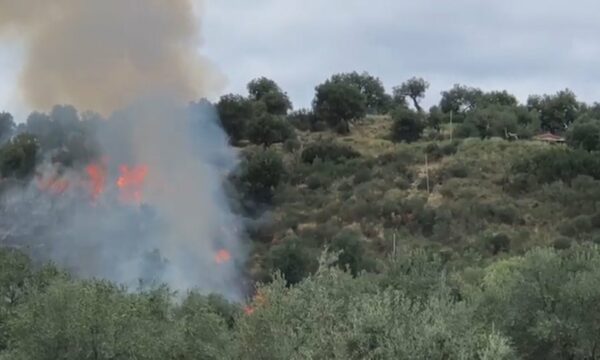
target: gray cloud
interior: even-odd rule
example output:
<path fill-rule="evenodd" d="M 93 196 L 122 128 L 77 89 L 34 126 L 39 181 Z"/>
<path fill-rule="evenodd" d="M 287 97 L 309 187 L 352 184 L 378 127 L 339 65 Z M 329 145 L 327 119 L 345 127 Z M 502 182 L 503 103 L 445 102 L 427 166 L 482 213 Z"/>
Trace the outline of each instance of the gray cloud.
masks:
<path fill-rule="evenodd" d="M 524 99 L 531 93 L 553 92 L 564 87 L 572 88 L 585 102 L 600 99 L 600 93 L 595 83 L 600 77 L 600 71 L 595 61 L 600 53 L 600 45 L 594 37 L 600 32 L 600 4 L 590 0 L 556 1 L 551 2 L 538 0 L 521 1 L 437 0 L 410 1 L 400 0 L 285 0 L 229 1 L 207 0 L 204 24 L 205 51 L 212 60 L 217 63 L 229 79 L 228 91 L 243 92 L 248 79 L 263 75 L 274 78 L 287 90 L 297 105 L 309 105 L 316 85 L 334 72 L 357 70 L 365 70 L 380 77 L 389 88 L 414 75 L 426 77 L 432 84 L 427 103 L 438 101 L 440 91 L 459 82 L 488 89 L 505 88 Z"/>

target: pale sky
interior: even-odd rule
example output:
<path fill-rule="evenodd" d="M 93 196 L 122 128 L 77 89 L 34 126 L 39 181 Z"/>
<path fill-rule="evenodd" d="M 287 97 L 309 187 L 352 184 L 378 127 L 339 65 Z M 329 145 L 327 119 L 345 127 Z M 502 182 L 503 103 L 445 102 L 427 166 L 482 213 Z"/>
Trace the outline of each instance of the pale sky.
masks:
<path fill-rule="evenodd" d="M 525 101 L 528 94 L 551 93 L 569 86 L 584 102 L 600 101 L 600 39 L 600 2 L 589 0 L 555 1 L 549 0 L 411 0 L 206 0 L 202 26 L 203 44 L 199 50 L 215 63 L 228 80 L 225 92 L 245 93 L 245 84 L 254 77 L 263 76 L 273 78 L 288 93 L 297 108 L 310 105 L 316 85 L 334 73 L 349 71 L 366 71 L 381 78 L 388 89 L 413 76 L 423 77 L 432 84 L 425 104 L 431 105 L 439 100 L 439 92 L 458 83 L 489 89 L 506 89 Z M 18 114 L 26 112 L 13 94 L 20 60 L 15 44 L 2 44 L 0 48 L 0 108 Z"/>

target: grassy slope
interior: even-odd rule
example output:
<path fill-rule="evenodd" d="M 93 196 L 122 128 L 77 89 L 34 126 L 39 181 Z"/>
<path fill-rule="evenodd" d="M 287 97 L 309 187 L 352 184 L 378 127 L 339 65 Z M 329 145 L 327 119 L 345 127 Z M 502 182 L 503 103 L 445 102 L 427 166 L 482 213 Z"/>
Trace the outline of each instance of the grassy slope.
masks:
<path fill-rule="evenodd" d="M 267 247 L 284 242 L 291 236 L 299 236 L 305 245 L 319 252 L 341 229 L 352 229 L 363 234 L 369 256 L 379 259 L 392 252 L 394 239 L 399 250 L 417 246 L 425 246 L 444 252 L 458 261 L 466 263 L 478 259 L 499 256 L 506 252 L 518 253 L 537 245 L 550 244 L 559 237 L 557 226 L 563 217 L 561 204 L 536 192 L 517 196 L 509 194 L 504 188 L 508 170 L 515 159 L 550 145 L 529 141 L 510 142 L 499 139 L 482 140 L 468 139 L 460 143 L 455 154 L 438 158 L 429 158 L 426 166 L 425 147 L 432 142 L 424 141 L 412 144 L 396 144 L 387 139 L 392 121 L 383 117 L 372 117 L 354 126 L 350 135 L 342 136 L 329 132 L 313 133 L 299 132 L 298 137 L 303 146 L 317 140 L 334 141 L 348 145 L 363 154 L 361 158 L 338 165 L 318 162 L 312 165 L 302 164 L 299 157 L 301 149 L 291 153 L 278 146 L 291 174 L 287 183 L 278 189 L 269 232 L 273 235 L 271 240 L 257 249 L 256 254 L 264 254 Z M 504 234 L 510 239 L 509 250 L 494 255 L 487 242 L 497 234 Z M 429 172 L 431 194 L 426 191 L 426 168 Z M 440 146 L 449 145 L 449 141 L 437 141 Z M 361 180 L 354 180 L 359 172 Z"/>

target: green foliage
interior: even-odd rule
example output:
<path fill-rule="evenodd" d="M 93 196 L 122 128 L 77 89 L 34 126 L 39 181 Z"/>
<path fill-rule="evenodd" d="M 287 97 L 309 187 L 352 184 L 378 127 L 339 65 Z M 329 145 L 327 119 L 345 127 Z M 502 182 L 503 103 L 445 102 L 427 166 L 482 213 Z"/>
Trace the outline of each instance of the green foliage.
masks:
<path fill-rule="evenodd" d="M 294 135 L 293 129 L 286 119 L 280 116 L 270 114 L 265 112 L 259 115 L 248 124 L 247 134 L 248 138 L 252 143 L 267 146 L 277 143 L 281 143 L 293 137 Z"/>
<path fill-rule="evenodd" d="M 385 93 L 385 89 L 380 79 L 373 76 L 366 72 L 361 73 L 355 72 L 332 75 L 331 81 L 335 83 L 345 84 L 353 86 L 358 89 L 365 99 L 366 108 L 368 113 L 373 114 L 381 114 L 385 113 L 389 110 L 391 103 L 391 99 L 389 95 Z"/>
<path fill-rule="evenodd" d="M 0 112 L 0 143 L 7 141 L 14 133 L 16 129 L 16 125 L 13 118 L 11 114 L 6 112 Z"/>
<path fill-rule="evenodd" d="M 247 86 L 250 97 L 253 101 L 261 102 L 265 105 L 267 113 L 274 115 L 286 115 L 288 111 L 292 109 L 292 104 L 288 97 L 274 81 L 263 77 L 251 81 Z"/>
<path fill-rule="evenodd" d="M 252 154 L 246 162 L 242 166 L 240 179 L 248 195 L 253 199 L 260 202 L 271 202 L 274 190 L 280 183 L 284 175 L 285 169 L 281 158 L 278 153 L 272 150 L 263 150 Z"/>
<path fill-rule="evenodd" d="M 34 136 L 27 134 L 20 134 L 11 140 L 0 149 L 0 174 L 4 177 L 14 177 L 20 179 L 31 177 L 35 169 L 39 145 L 38 141 Z"/>
<path fill-rule="evenodd" d="M 528 174 L 536 179 L 538 183 L 551 183 L 555 181 L 561 181 L 568 182 L 580 175 L 585 175 L 590 176 L 595 179 L 600 179 L 600 159 L 596 153 L 591 153 L 581 150 L 573 150 L 565 148 L 553 148 L 533 153 L 526 157 L 518 159 L 514 162 L 511 173 L 516 174 Z"/>
<path fill-rule="evenodd" d="M 406 96 L 412 100 L 414 107 L 418 112 L 422 112 L 422 109 L 420 105 L 420 101 L 425 97 L 425 94 L 430 85 L 428 82 L 421 78 L 413 77 L 405 82 L 400 86 L 393 88 L 394 99 L 397 104 L 404 104 Z"/>
<path fill-rule="evenodd" d="M 348 269 L 353 276 L 355 276 L 361 271 L 365 270 L 367 271 L 372 269 L 373 265 L 365 256 L 364 239 L 361 234 L 351 230 L 344 230 L 336 235 L 331 242 L 331 250 L 335 252 L 339 252 L 337 263 L 342 269 Z"/>
<path fill-rule="evenodd" d="M 312 163 L 317 159 L 324 161 L 340 162 L 349 159 L 359 158 L 360 154 L 349 146 L 331 142 L 320 141 L 307 145 L 302 152 L 301 157 L 302 161 L 306 163 Z"/>
<path fill-rule="evenodd" d="M 393 124 L 391 133 L 391 137 L 394 141 L 401 142 L 403 141 L 409 143 L 416 141 L 421 137 L 425 126 L 422 117 L 419 113 L 399 107 L 392 113 Z"/>
<path fill-rule="evenodd" d="M 577 119 L 581 107 L 574 93 L 568 89 L 560 91 L 553 95 L 531 96 L 528 99 L 527 104 L 530 109 L 537 111 L 540 115 L 542 129 L 553 132 L 563 132 Z"/>
<path fill-rule="evenodd" d="M 456 84 L 453 88 L 447 91 L 443 91 L 439 106 L 442 112 L 446 113 L 453 112 L 455 116 L 476 108 L 477 105 L 484 93 L 479 89 Z M 460 120 L 459 116 L 458 120 Z"/>
<path fill-rule="evenodd" d="M 600 150 L 600 121 L 594 120 L 583 119 L 581 120 L 577 120 L 569 129 L 566 136 L 567 142 L 571 147 L 578 149 L 583 149 L 589 151 L 596 151 Z"/>
<path fill-rule="evenodd" d="M 253 107 L 251 101 L 239 95 L 229 94 L 221 97 L 216 106 L 223 128 L 230 138 L 231 142 L 235 144 L 245 137 L 247 125 L 253 114 Z"/>
<path fill-rule="evenodd" d="M 538 359 L 590 359 L 595 357 L 599 340 L 596 334 L 600 330 L 599 313 L 595 300 L 599 294 L 597 285 L 600 280 L 599 262 L 600 252 L 596 246 L 577 247 L 567 250 L 540 249 L 531 251 L 524 256 L 497 262 L 486 269 L 482 286 L 483 291 L 476 296 L 479 312 L 502 333 L 509 334 L 519 352 L 527 358 Z"/>
<path fill-rule="evenodd" d="M 297 284 L 305 278 L 316 269 L 316 258 L 308 251 L 307 247 L 302 244 L 301 239 L 295 237 L 285 239 L 283 243 L 272 247 L 267 257 L 267 267 L 272 272 L 279 271 L 289 285 Z"/>
<path fill-rule="evenodd" d="M 320 131 L 325 130 L 326 124 L 322 122 L 319 122 L 313 111 L 303 109 L 293 112 L 288 115 L 288 121 L 295 127 L 299 130 L 304 131 Z"/>
<path fill-rule="evenodd" d="M 366 98 L 359 88 L 352 84 L 336 81 L 333 79 L 327 81 L 316 88 L 315 98 L 313 102 L 313 109 L 318 119 L 328 124 L 340 133 L 349 133 L 349 123 L 365 116 L 367 108 Z"/>

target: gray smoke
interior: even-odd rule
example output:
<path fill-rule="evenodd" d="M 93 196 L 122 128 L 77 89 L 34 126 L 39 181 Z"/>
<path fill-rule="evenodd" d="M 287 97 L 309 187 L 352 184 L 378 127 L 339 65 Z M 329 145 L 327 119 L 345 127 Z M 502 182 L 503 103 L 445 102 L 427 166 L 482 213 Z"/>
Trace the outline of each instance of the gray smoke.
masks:
<path fill-rule="evenodd" d="M 54 260 L 83 276 L 106 278 L 133 286 L 141 279 L 165 282 L 179 290 L 194 288 L 222 293 L 232 298 L 239 297 L 240 267 L 245 256 L 238 235 L 238 221 L 230 210 L 222 186 L 225 175 L 236 166 L 236 156 L 210 107 L 197 105 L 188 106 L 189 102 L 219 90 L 220 77 L 197 52 L 198 32 L 191 0 L 0 0 L 0 31 L 19 37 L 27 47 L 27 58 L 20 84 L 21 91 L 33 109 L 47 111 L 52 105 L 66 103 L 107 116 L 107 124 L 94 134 L 106 167 L 106 182 L 102 194 L 91 203 L 89 196 L 89 179 L 83 168 L 60 171 L 55 177 L 72 185 L 60 194 L 40 190 L 39 184 L 32 183 L 24 190 L 9 190 L 2 200 L 2 226 L 10 237 L 22 240 L 35 256 Z M 140 203 L 123 201 L 117 181 L 121 165 L 148 169 L 139 191 Z M 37 170 L 45 178 L 57 170 L 50 160 Z"/>

